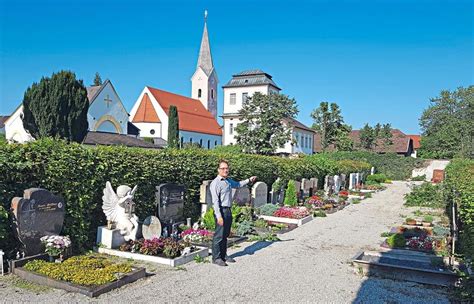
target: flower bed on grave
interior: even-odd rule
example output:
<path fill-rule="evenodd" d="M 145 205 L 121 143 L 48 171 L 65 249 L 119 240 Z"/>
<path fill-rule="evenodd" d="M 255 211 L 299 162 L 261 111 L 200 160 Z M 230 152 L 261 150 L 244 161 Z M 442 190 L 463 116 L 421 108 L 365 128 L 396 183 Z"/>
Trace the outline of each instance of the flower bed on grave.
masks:
<path fill-rule="evenodd" d="M 272 216 L 263 215 L 259 215 L 259 217 L 267 221 L 275 222 L 280 223 L 295 224 L 299 226 L 304 224 L 312 220 L 309 209 L 305 207 L 293 207 L 285 206 L 279 208 L 274 212 Z"/>
<path fill-rule="evenodd" d="M 133 241 L 133 240 L 126 242 L 120 246 L 119 250 L 104 248 L 98 248 L 98 252 L 136 260 L 140 260 L 173 266 L 178 266 L 190 262 L 198 255 L 203 258 L 208 256 L 208 249 L 203 247 L 193 245 L 188 242 L 181 240 L 175 240 L 172 238 L 154 238 L 149 240 L 142 239 Z"/>
<path fill-rule="evenodd" d="M 393 248 L 413 250 L 430 253 L 443 256 L 449 252 L 449 243 L 447 239 L 447 235 L 450 231 L 446 232 L 447 229 L 442 229 L 439 225 L 434 234 L 433 229 L 427 229 L 423 227 L 409 227 L 401 226 L 392 229 L 387 238 L 381 245 L 381 247 L 394 249 Z"/>
<path fill-rule="evenodd" d="M 38 284 L 61 289 L 72 292 L 78 292 L 90 297 L 94 297 L 137 280 L 146 276 L 145 269 L 132 267 L 129 263 L 121 263 L 113 262 L 103 256 L 91 255 L 86 255 L 82 256 L 75 256 L 68 259 L 61 263 L 54 263 L 36 259 L 31 260 L 21 267 L 14 268 L 14 273 L 24 279 Z"/>

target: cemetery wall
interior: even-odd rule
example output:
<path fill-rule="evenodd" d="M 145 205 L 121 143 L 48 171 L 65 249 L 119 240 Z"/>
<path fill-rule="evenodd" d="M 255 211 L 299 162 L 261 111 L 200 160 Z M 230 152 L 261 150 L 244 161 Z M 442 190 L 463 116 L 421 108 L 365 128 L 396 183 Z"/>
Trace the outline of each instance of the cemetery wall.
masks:
<path fill-rule="evenodd" d="M 44 139 L 22 145 L 0 143 L 0 200 L 5 210 L 9 210 L 12 198 L 16 196 L 22 197 L 24 189 L 35 187 L 44 188 L 63 197 L 67 205 L 63 234 L 71 237 L 75 251 L 89 250 L 94 243 L 97 227 L 105 224 L 105 218 L 101 209 L 103 191 L 106 181 L 110 181 L 115 189 L 118 185 L 125 184 L 132 186 L 139 185 L 135 196 L 136 212 L 141 220 L 155 211 L 155 186 L 168 182 L 183 184 L 187 187 L 184 215 L 196 219 L 200 215 L 199 191 L 202 181 L 212 179 L 216 176 L 217 162 L 220 158 L 229 159 L 231 166 L 231 176 L 237 180 L 256 175 L 259 180 L 271 185 L 277 178 L 300 180 L 306 178 L 316 177 L 323 181 L 325 175 L 338 173 L 338 162 L 324 157 L 290 159 L 246 154 L 219 153 L 198 149 L 168 150 L 147 150 L 136 148 L 116 147 L 104 147 L 92 148 L 51 139 Z M 11 238 L 11 228 L 7 237 Z"/>

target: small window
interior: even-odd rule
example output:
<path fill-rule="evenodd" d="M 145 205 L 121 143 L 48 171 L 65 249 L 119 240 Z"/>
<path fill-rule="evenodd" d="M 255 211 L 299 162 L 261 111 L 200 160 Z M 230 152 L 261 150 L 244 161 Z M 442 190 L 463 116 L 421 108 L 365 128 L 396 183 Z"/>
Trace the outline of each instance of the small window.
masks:
<path fill-rule="evenodd" d="M 202 94 L 202 90 L 200 89 L 198 89 L 198 98 L 201 98 Z"/>
<path fill-rule="evenodd" d="M 299 136 L 297 133 L 295 137 L 296 139 L 296 145 L 299 146 Z"/>
<path fill-rule="evenodd" d="M 204 140 L 200 139 L 200 145 L 202 148 L 202 143 L 203 141 Z"/>
<path fill-rule="evenodd" d="M 233 123 L 230 123 L 229 126 L 229 134 L 233 134 Z"/>
<path fill-rule="evenodd" d="M 246 92 L 244 93 L 242 93 L 242 101 L 243 103 L 247 101 L 248 97 L 248 93 Z"/>
<path fill-rule="evenodd" d="M 218 144 L 217 139 L 215 142 L 215 146 L 219 145 Z"/>
<path fill-rule="evenodd" d="M 191 137 L 189 142 L 192 143 L 193 141 Z"/>
<path fill-rule="evenodd" d="M 235 105 L 236 103 L 236 93 L 231 93 L 230 96 L 230 105 Z"/>
<path fill-rule="evenodd" d="M 184 141 L 184 137 L 181 137 L 180 143 L 181 142 L 180 146 L 183 147 Z"/>
<path fill-rule="evenodd" d="M 154 135 L 155 134 L 155 130 L 153 129 L 151 129 L 150 132 L 151 135 Z"/>
<path fill-rule="evenodd" d="M 211 89 L 211 98 L 214 99 L 214 91 L 215 90 Z"/>
<path fill-rule="evenodd" d="M 207 148 L 210 149 L 210 140 L 208 140 L 207 144 Z"/>

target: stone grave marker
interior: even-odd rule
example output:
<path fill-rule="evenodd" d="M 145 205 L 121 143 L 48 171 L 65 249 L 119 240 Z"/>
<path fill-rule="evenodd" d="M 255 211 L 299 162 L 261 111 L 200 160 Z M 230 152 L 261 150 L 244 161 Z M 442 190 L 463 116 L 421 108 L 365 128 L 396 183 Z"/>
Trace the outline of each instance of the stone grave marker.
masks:
<path fill-rule="evenodd" d="M 262 182 L 257 182 L 253 185 L 252 190 L 252 200 L 253 204 L 252 204 L 254 208 L 257 208 L 267 203 L 268 192 L 268 188 L 266 183 Z"/>
<path fill-rule="evenodd" d="M 162 224 L 167 225 L 173 223 L 180 222 L 184 221 L 184 215 L 183 213 L 184 205 L 185 187 L 186 186 L 172 183 L 166 183 L 160 185 L 156 187 L 156 194 L 157 216 L 162 223 Z"/>
<path fill-rule="evenodd" d="M 3 257 L 4 253 L 3 250 L 0 250 L 0 264 L 1 274 L 3 277 L 4 273 L 3 261 Z"/>
<path fill-rule="evenodd" d="M 357 182 L 356 173 L 350 173 L 349 178 L 349 190 L 354 190 L 356 188 Z"/>
<path fill-rule="evenodd" d="M 370 175 L 374 175 L 375 171 L 375 168 L 373 167 L 371 167 Z"/>
<path fill-rule="evenodd" d="M 310 196 L 311 189 L 312 187 L 312 183 L 309 179 L 303 178 L 301 182 L 301 188 L 303 195 L 304 199 L 305 198 Z"/>
<path fill-rule="evenodd" d="M 339 193 L 341 186 L 341 179 L 339 175 L 334 175 L 333 180 L 334 178 L 334 191 L 335 193 Z"/>
<path fill-rule="evenodd" d="M 251 199 L 250 192 L 249 188 L 246 186 L 239 188 L 233 188 L 232 190 L 233 204 L 234 202 L 239 206 L 243 206 L 251 203 Z"/>
<path fill-rule="evenodd" d="M 432 182 L 435 183 L 441 183 L 444 179 L 444 170 L 440 169 L 434 169 L 433 172 Z"/>
<path fill-rule="evenodd" d="M 341 181 L 341 188 L 343 189 L 347 189 L 347 178 L 346 174 L 342 174 L 340 175 Z"/>
<path fill-rule="evenodd" d="M 30 188 L 25 190 L 23 197 L 16 197 L 12 199 L 11 207 L 14 215 L 14 231 L 16 236 L 25 247 L 25 251 L 27 256 L 35 255 L 43 252 L 43 247 L 41 243 L 40 238 L 47 235 L 59 235 L 62 230 L 65 214 L 65 201 L 61 196 L 55 195 L 45 189 L 37 188 Z"/>
<path fill-rule="evenodd" d="M 318 189 L 318 178 L 310 178 L 311 183 L 312 181 L 312 186 L 313 192 L 316 192 Z"/>
<path fill-rule="evenodd" d="M 325 179 L 325 186 L 324 188 L 325 192 L 329 194 L 330 196 L 333 192 L 334 193 L 335 188 L 335 184 L 334 177 L 332 176 L 326 176 Z"/>
<path fill-rule="evenodd" d="M 150 240 L 154 238 L 161 238 L 162 228 L 160 221 L 157 217 L 153 216 L 148 216 L 144 221 L 142 225 L 142 233 L 144 238 L 148 240 Z"/>
<path fill-rule="evenodd" d="M 206 204 L 210 206 L 212 205 L 212 199 L 210 191 L 210 185 L 212 181 L 210 180 L 204 180 L 200 186 L 200 203 L 202 204 Z"/>

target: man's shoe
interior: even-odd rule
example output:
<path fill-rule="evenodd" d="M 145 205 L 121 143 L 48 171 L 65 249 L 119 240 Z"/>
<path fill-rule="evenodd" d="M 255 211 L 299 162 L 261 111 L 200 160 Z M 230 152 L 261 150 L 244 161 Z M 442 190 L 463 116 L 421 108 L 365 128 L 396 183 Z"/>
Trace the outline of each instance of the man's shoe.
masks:
<path fill-rule="evenodd" d="M 225 261 L 224 261 L 221 259 L 216 259 L 215 261 L 214 259 L 212 263 L 220 266 L 228 266 Z"/>
<path fill-rule="evenodd" d="M 227 256 L 225 259 L 225 262 L 231 263 L 235 263 L 237 261 L 231 257 Z"/>

